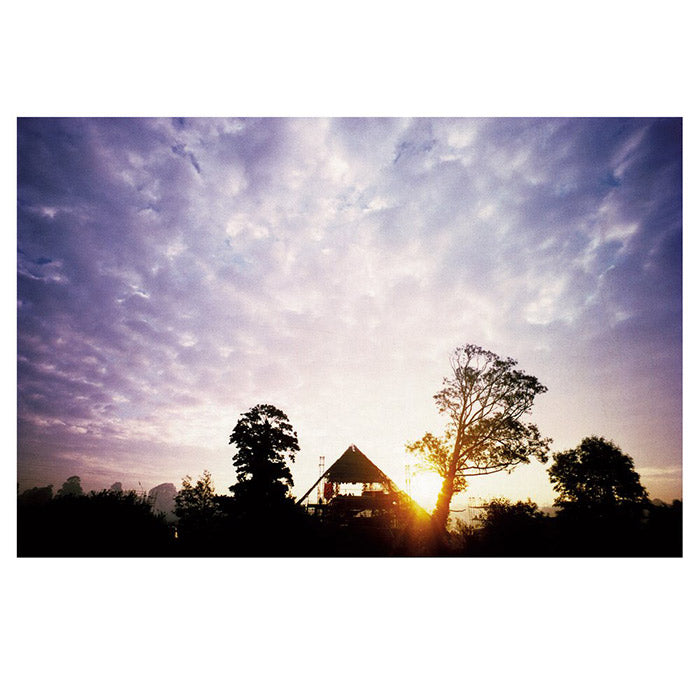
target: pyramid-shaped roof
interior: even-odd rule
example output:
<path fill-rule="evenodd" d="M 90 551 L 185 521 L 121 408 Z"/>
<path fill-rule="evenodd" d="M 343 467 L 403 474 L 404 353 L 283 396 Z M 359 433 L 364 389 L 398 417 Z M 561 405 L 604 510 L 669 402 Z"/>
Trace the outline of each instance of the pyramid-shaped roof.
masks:
<path fill-rule="evenodd" d="M 298 503 L 303 503 L 316 486 L 325 478 L 329 483 L 382 483 L 403 507 L 408 507 L 421 517 L 429 519 L 429 514 L 401 489 L 354 445 L 350 445 L 340 458 L 335 462 L 323 473 L 306 493 L 299 499 Z"/>
<path fill-rule="evenodd" d="M 331 465 L 324 475 L 328 482 L 337 483 L 379 483 L 389 485 L 395 488 L 390 479 L 354 445 L 350 445 L 338 460 Z"/>

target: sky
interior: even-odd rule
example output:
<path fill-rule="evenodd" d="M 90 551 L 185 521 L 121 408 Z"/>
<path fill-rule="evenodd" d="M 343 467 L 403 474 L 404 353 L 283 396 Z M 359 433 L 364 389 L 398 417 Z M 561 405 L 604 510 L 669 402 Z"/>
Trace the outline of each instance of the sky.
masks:
<path fill-rule="evenodd" d="M 558 451 L 574 448 L 586 435 L 606 436 L 632 457 L 650 496 L 669 501 L 682 495 L 682 123 L 680 119 L 295 118 L 239 119 L 22 119 L 18 120 L 18 246 L 17 257 L 18 383 L 18 481 L 20 489 L 51 483 L 57 490 L 69 475 L 79 475 L 85 489 L 107 488 L 114 482 L 143 490 L 209 469 L 221 494 L 235 481 L 228 437 L 239 416 L 257 403 L 271 403 L 286 412 L 298 435 L 301 449 L 292 468 L 297 497 L 316 481 L 321 454 L 329 465 L 353 443 L 401 486 L 413 461 L 404 444 L 444 425 L 433 402 L 455 347 L 471 342 L 512 358 L 549 388 L 535 403 L 532 418 Z M 470 479 L 468 495 L 480 498 L 503 496 L 550 505 L 554 497 L 544 465 L 534 462 L 513 472 Z"/>

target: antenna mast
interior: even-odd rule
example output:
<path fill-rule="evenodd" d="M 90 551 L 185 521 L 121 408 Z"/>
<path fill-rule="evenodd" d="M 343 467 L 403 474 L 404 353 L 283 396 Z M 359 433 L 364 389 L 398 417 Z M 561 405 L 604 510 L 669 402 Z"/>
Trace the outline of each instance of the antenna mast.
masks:
<path fill-rule="evenodd" d="M 317 490 L 317 503 L 321 502 L 322 493 L 322 489 L 321 478 L 325 471 L 325 456 L 319 456 L 319 478 Z"/>

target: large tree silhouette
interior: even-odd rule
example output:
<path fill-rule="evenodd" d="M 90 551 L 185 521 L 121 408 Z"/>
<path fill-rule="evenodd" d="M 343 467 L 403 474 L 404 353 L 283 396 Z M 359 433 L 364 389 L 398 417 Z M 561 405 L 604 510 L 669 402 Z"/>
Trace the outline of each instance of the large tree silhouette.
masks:
<path fill-rule="evenodd" d="M 558 494 L 554 505 L 567 509 L 600 513 L 610 513 L 622 506 L 638 506 L 647 503 L 647 491 L 640 483 L 639 474 L 635 471 L 632 458 L 622 452 L 616 444 L 601 437 L 592 436 L 584 438 L 578 446 L 574 449 L 554 454 L 552 466 L 547 470 L 554 489 Z"/>
<path fill-rule="evenodd" d="M 236 468 L 237 482 L 229 488 L 238 502 L 251 505 L 268 506 L 284 501 L 289 495 L 289 491 L 293 484 L 293 478 L 286 461 L 294 462 L 295 455 L 299 448 L 297 436 L 284 412 L 269 404 L 259 404 L 242 415 L 230 435 L 229 444 L 234 444 L 237 450 L 232 462 Z"/>
<path fill-rule="evenodd" d="M 476 345 L 469 344 L 455 349 L 451 359 L 451 375 L 443 379 L 443 387 L 434 397 L 439 412 L 447 417 L 447 426 L 442 437 L 427 433 L 423 438 L 406 446 L 408 450 L 421 456 L 428 467 L 441 475 L 443 482 L 433 514 L 434 523 L 442 529 L 446 526 L 453 494 L 466 488 L 466 477 L 489 474 L 504 470 L 510 470 L 534 456 L 542 462 L 546 461 L 550 439 L 542 437 L 536 425 L 524 422 L 524 417 L 531 412 L 535 396 L 548 390 L 536 378 L 515 369 L 517 362 L 511 358 L 503 358 Z"/>

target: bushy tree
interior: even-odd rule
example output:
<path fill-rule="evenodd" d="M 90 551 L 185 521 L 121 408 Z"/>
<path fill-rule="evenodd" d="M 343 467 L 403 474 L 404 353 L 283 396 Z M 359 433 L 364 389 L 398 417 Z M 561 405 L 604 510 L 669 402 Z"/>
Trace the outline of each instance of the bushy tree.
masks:
<path fill-rule="evenodd" d="M 311 526 L 310 517 L 291 495 L 293 480 L 289 465 L 293 462 L 299 449 L 297 435 L 284 412 L 269 404 L 259 404 L 240 416 L 230 436 L 229 443 L 235 446 L 236 452 L 233 458 L 237 479 L 230 489 L 234 496 L 220 499 L 221 506 L 226 514 L 230 545 L 235 548 L 235 554 L 247 556 L 283 556 L 308 553 L 313 543 L 305 542 Z"/>
<path fill-rule="evenodd" d="M 236 469 L 237 482 L 230 487 L 237 501 L 253 505 L 268 505 L 281 502 L 289 497 L 293 479 L 287 461 L 294 462 L 295 456 L 299 449 L 297 435 L 284 412 L 269 404 L 259 404 L 242 415 L 230 435 L 229 444 L 235 445 L 237 451 L 233 458 L 233 463 Z"/>
<path fill-rule="evenodd" d="M 192 477 L 188 475 L 183 479 L 182 487 L 175 496 L 175 514 L 179 519 L 179 527 L 185 534 L 201 530 L 209 526 L 220 514 L 216 499 L 215 491 L 210 472 L 206 469 L 194 484 L 192 481 Z"/>
<path fill-rule="evenodd" d="M 479 517 L 480 525 L 485 529 L 502 527 L 504 523 L 523 523 L 532 519 L 539 519 L 545 517 L 536 504 L 530 500 L 513 503 L 508 498 L 494 498 L 486 504 L 483 515 Z"/>
<path fill-rule="evenodd" d="M 592 436 L 584 438 L 578 446 L 574 449 L 554 454 L 552 466 L 547 470 L 554 489 L 558 494 L 554 504 L 560 507 L 600 513 L 610 513 L 624 506 L 639 506 L 647 503 L 648 496 L 645 488 L 641 485 L 639 475 L 635 470 L 632 458 L 622 452 L 616 444 L 601 437 Z"/>
<path fill-rule="evenodd" d="M 456 348 L 451 359 L 451 374 L 443 380 L 443 387 L 434 397 L 439 412 L 447 418 L 447 426 L 442 437 L 427 433 L 423 438 L 406 446 L 408 450 L 421 456 L 427 466 L 438 473 L 444 479 L 433 515 L 434 522 L 441 528 L 446 527 L 451 499 L 455 493 L 466 488 L 466 477 L 489 474 L 504 470 L 508 471 L 534 457 L 545 463 L 550 440 L 541 436 L 537 426 L 523 419 L 531 411 L 535 397 L 547 390 L 537 379 L 516 369 L 517 362 L 511 358 L 502 359 L 497 355 L 476 345 L 467 345 Z"/>
<path fill-rule="evenodd" d="M 479 528 L 466 532 L 466 553 L 481 556 L 525 556 L 542 555 L 547 553 L 546 523 L 547 520 L 536 504 L 530 500 L 513 503 L 507 498 L 496 498 L 487 503 L 479 520 Z"/>
<path fill-rule="evenodd" d="M 53 485 L 49 485 L 44 487 L 32 487 L 31 489 L 25 490 L 22 494 L 18 496 L 18 505 L 43 505 L 49 502 L 53 497 Z"/>
<path fill-rule="evenodd" d="M 57 496 L 79 496 L 83 495 L 83 490 L 81 485 L 79 476 L 70 476 L 64 483 L 57 493 Z"/>

